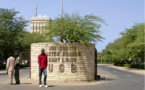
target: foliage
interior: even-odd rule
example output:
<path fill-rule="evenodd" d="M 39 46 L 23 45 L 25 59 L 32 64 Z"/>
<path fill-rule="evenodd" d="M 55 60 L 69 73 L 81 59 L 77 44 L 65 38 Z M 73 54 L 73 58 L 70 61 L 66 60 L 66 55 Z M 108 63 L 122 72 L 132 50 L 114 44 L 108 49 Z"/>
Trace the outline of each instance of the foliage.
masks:
<path fill-rule="evenodd" d="M 24 36 L 19 38 L 21 42 L 22 46 L 21 45 L 22 49 L 20 52 L 21 52 L 20 56 L 21 54 L 21 59 L 27 59 L 28 61 L 29 57 L 29 52 L 31 45 L 30 47 L 31 43 L 45 42 L 51 42 L 54 40 L 50 39 L 49 39 L 45 36 L 38 33 L 34 33 L 24 32 L 23 35 Z"/>
<path fill-rule="evenodd" d="M 12 54 L 17 51 L 21 52 L 22 59 L 24 58 L 23 56 L 25 53 L 25 58 L 28 59 L 29 55 L 29 51 L 31 43 L 44 42 L 48 42 L 53 40 L 49 38 L 49 40 L 46 36 L 38 34 L 39 33 L 32 33 L 26 32 L 25 28 L 27 25 L 28 21 L 23 18 L 19 16 L 16 16 L 20 13 L 18 12 L 13 9 L 1 9 L 0 7 L 0 60 L 7 59 L 9 54 L 12 53 Z"/>
<path fill-rule="evenodd" d="M 5 69 L 6 69 L 6 64 L 0 64 L 0 70 Z M 29 64 L 21 64 L 20 67 L 21 68 L 29 67 Z"/>
<path fill-rule="evenodd" d="M 99 64 L 103 63 L 104 64 L 109 64 L 113 63 L 112 59 L 105 59 L 103 53 L 101 52 L 97 52 L 97 63 Z"/>
<path fill-rule="evenodd" d="M 106 23 L 101 18 L 97 17 L 92 14 L 91 15 L 87 15 L 83 17 L 77 14 L 71 14 L 73 15 L 65 14 L 63 18 L 59 17 L 58 17 L 54 20 L 50 21 L 48 25 L 46 26 L 46 30 L 50 30 L 46 33 L 47 36 L 53 38 L 58 40 L 56 41 L 65 42 L 73 42 L 84 43 L 86 44 L 91 42 L 102 41 L 100 40 L 104 38 L 100 36 L 100 32 L 99 28 L 101 27 L 101 23 Z"/>
<path fill-rule="evenodd" d="M 131 68 L 144 69 L 145 69 L 145 65 L 143 64 L 122 64 L 116 63 L 113 65 L 120 66 Z"/>
<path fill-rule="evenodd" d="M 20 67 L 21 68 L 29 67 L 29 64 L 21 64 Z"/>
<path fill-rule="evenodd" d="M 99 52 L 97 52 L 97 59 L 101 59 L 103 53 Z"/>
<path fill-rule="evenodd" d="M 24 32 L 23 35 L 24 36 L 20 38 L 21 43 L 23 44 L 23 48 L 26 50 L 29 50 L 30 48 L 31 43 L 45 42 L 51 42 L 54 40 L 50 39 L 49 39 L 45 36 L 38 33 L 34 33 Z"/>
<path fill-rule="evenodd" d="M 97 63 L 100 64 L 112 64 L 113 63 L 112 60 L 106 59 L 104 59 L 100 60 L 102 59 L 97 59 Z"/>
<path fill-rule="evenodd" d="M 135 62 L 139 62 L 143 63 L 144 61 L 144 44 L 145 46 L 144 37 L 144 25 L 145 27 L 144 23 L 140 23 L 142 24 L 137 24 L 130 29 L 126 29 L 125 32 L 123 32 L 121 33 L 122 37 L 116 40 L 112 43 L 108 44 L 108 45 L 104 51 L 103 49 L 103 52 L 104 58 L 108 59 L 112 59 L 115 62 L 121 62 L 122 64 L 125 63 L 129 64 Z"/>
<path fill-rule="evenodd" d="M 2 53 L 4 58 L 5 58 L 9 55 L 7 54 L 14 52 L 15 50 L 22 49 L 20 48 L 21 44 L 19 40 L 19 37 L 22 37 L 22 32 L 25 31 L 25 28 L 23 27 L 27 26 L 27 22 L 29 21 L 26 21 L 24 18 L 20 17 L 15 16 L 20 12 L 18 12 L 13 9 L 7 10 L 9 9 L 4 9 L 0 8 L 0 53 Z"/>
<path fill-rule="evenodd" d="M 5 69 L 6 69 L 6 65 L 4 64 L 0 64 L 0 70 Z"/>

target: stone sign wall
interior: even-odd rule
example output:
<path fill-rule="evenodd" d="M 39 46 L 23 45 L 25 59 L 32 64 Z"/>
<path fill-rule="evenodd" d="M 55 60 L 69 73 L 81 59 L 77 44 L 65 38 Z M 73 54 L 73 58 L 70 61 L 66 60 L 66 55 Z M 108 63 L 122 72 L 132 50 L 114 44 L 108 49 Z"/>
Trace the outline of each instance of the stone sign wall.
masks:
<path fill-rule="evenodd" d="M 94 44 L 86 45 L 79 44 L 75 43 L 35 43 L 31 44 L 31 78 L 34 79 L 38 79 L 39 75 L 38 77 L 38 56 L 41 52 L 41 49 L 44 48 L 45 50 L 45 52 L 48 56 L 47 76 L 47 80 L 53 80 L 70 81 L 76 81 L 80 80 L 81 81 L 85 80 L 89 81 L 94 80 L 95 64 L 94 65 L 95 60 L 94 55 L 94 50 L 95 46 Z"/>

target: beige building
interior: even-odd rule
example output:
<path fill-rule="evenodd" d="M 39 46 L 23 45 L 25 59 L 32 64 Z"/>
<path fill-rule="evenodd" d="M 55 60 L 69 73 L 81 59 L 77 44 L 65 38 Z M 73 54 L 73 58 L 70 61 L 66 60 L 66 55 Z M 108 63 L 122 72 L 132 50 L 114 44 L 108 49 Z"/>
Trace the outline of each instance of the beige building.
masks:
<path fill-rule="evenodd" d="M 47 17 L 40 17 L 34 16 L 30 18 L 30 33 L 37 32 L 42 34 L 44 32 L 44 28 L 48 23 L 49 20 L 50 22 L 51 18 Z"/>

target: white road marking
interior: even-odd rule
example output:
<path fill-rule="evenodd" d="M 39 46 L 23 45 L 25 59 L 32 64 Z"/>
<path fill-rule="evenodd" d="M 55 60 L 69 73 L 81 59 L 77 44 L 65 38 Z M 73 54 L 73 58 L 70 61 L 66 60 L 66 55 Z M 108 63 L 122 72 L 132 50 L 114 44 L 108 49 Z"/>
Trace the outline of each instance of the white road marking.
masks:
<path fill-rule="evenodd" d="M 130 76 L 132 75 L 127 75 Z"/>

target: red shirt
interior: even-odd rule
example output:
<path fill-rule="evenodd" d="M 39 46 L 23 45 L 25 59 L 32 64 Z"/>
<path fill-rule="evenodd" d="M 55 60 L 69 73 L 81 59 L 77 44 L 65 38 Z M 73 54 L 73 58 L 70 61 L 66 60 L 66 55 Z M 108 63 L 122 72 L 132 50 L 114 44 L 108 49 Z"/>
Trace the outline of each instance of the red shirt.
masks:
<path fill-rule="evenodd" d="M 44 54 L 45 55 L 41 54 L 38 56 L 38 60 L 39 68 L 46 68 L 47 66 L 47 56 L 48 55 Z"/>

